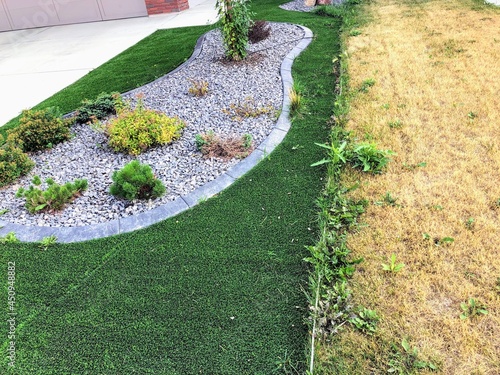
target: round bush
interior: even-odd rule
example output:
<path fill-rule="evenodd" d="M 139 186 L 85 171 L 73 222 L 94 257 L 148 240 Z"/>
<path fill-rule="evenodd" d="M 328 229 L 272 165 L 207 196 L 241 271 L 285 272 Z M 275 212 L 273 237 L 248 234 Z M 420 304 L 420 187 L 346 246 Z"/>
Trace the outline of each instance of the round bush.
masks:
<path fill-rule="evenodd" d="M 18 127 L 9 131 L 8 141 L 17 144 L 26 152 L 42 150 L 53 146 L 70 138 L 70 132 L 69 128 L 72 120 L 63 120 L 57 108 L 49 108 L 41 110 L 24 110 L 22 112 Z"/>
<path fill-rule="evenodd" d="M 185 123 L 178 118 L 171 118 L 160 112 L 152 110 L 145 109 L 140 99 L 135 109 L 125 108 L 118 112 L 118 116 L 111 121 L 107 127 L 107 132 L 109 139 L 108 144 L 116 151 L 126 152 L 133 155 L 137 155 L 151 147 L 157 145 L 165 145 L 180 137 L 182 129 L 185 127 Z"/>
<path fill-rule="evenodd" d="M 113 183 L 110 188 L 110 192 L 112 195 L 127 199 L 127 200 L 142 199 L 153 199 L 162 196 L 166 190 L 162 182 L 155 177 L 150 166 L 146 164 L 141 164 L 138 160 L 133 160 L 122 168 L 121 170 L 114 172 L 112 177 Z"/>
<path fill-rule="evenodd" d="M 35 164 L 20 148 L 9 142 L 8 142 L 0 146 L 0 187 L 4 186 L 16 180 L 21 176 L 26 174 L 33 168 Z M 0 145 L 3 141 L 3 137 L 0 134 Z"/>

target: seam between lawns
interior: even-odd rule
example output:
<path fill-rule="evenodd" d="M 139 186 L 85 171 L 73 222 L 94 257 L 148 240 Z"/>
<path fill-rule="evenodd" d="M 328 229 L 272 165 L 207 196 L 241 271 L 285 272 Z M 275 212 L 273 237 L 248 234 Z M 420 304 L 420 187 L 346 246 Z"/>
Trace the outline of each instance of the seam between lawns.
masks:
<path fill-rule="evenodd" d="M 280 68 L 283 90 L 283 100 L 281 113 L 273 129 L 267 138 L 247 157 L 212 181 L 179 198 L 148 211 L 131 216 L 93 225 L 73 227 L 60 227 L 30 226 L 12 223 L 0 220 L 0 236 L 4 236 L 10 232 L 14 232 L 19 240 L 26 242 L 37 242 L 48 236 L 56 236 L 59 243 L 70 243 L 102 238 L 138 230 L 174 216 L 197 205 L 200 201 L 214 196 L 229 186 L 259 163 L 264 157 L 270 153 L 282 142 L 291 126 L 289 118 L 289 111 L 290 101 L 288 93 L 293 85 L 291 70 L 294 59 L 310 44 L 313 34 L 311 30 L 301 25 L 296 25 L 304 31 L 303 39 L 285 56 Z M 167 76 L 176 72 L 198 57 L 202 50 L 205 33 L 198 40 L 193 53 L 189 59 L 171 72 Z M 133 93 L 141 88 L 137 88 L 126 93 Z"/>

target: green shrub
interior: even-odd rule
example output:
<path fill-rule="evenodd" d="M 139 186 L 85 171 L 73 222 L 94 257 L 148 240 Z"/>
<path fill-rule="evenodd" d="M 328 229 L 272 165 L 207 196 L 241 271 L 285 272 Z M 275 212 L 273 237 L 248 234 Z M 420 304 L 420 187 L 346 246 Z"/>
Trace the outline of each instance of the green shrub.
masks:
<path fill-rule="evenodd" d="M 4 186 L 14 181 L 23 175 L 27 174 L 35 165 L 33 161 L 21 149 L 10 142 L 8 142 L 0 146 L 0 187 Z M 3 141 L 3 137 L 0 134 L 0 145 Z"/>
<path fill-rule="evenodd" d="M 248 43 L 248 38 L 249 30 L 252 24 L 251 13 L 247 5 L 247 0 L 217 0 L 216 7 L 219 17 L 219 27 L 222 33 L 224 43 L 226 51 L 226 57 L 232 60 L 241 60 L 245 58 L 247 54 L 246 50 Z"/>
<path fill-rule="evenodd" d="M 156 198 L 162 196 L 166 190 L 162 182 L 155 177 L 150 166 L 146 164 L 141 164 L 138 160 L 133 160 L 122 168 L 121 170 L 114 172 L 112 177 L 113 183 L 110 188 L 110 193 L 113 195 L 127 199 L 127 200 Z"/>
<path fill-rule="evenodd" d="M 107 127 L 107 132 L 109 139 L 109 145 L 116 151 L 123 151 L 136 156 L 151 146 L 167 144 L 180 137 L 182 129 L 185 127 L 185 123 L 178 118 L 171 118 L 160 112 L 146 109 L 140 98 L 135 109 L 125 108 L 119 111 L 117 117 L 111 120 Z"/>
<path fill-rule="evenodd" d="M 77 110 L 76 119 L 77 122 L 82 123 L 94 122 L 96 120 L 100 120 L 117 113 L 117 110 L 123 107 L 123 102 L 120 94 L 116 92 L 112 93 L 102 93 L 98 95 L 96 99 L 92 100 L 87 99 L 82 102 L 82 106 Z"/>
<path fill-rule="evenodd" d="M 42 190 L 37 187 L 41 185 L 41 181 L 39 176 L 35 176 L 32 181 L 32 185 L 27 189 L 21 188 L 16 192 L 16 197 L 26 199 L 25 207 L 27 208 L 30 213 L 37 213 L 45 211 L 51 212 L 61 210 L 65 204 L 71 201 L 88 188 L 87 180 L 76 179 L 73 183 L 69 182 L 63 185 L 56 184 L 53 179 L 45 179 L 48 186 L 47 190 Z"/>
<path fill-rule="evenodd" d="M 26 152 L 42 150 L 53 146 L 70 138 L 70 125 L 73 120 L 63 120 L 58 108 L 51 107 L 43 110 L 24 110 L 22 112 L 18 127 L 9 131 L 8 141 L 17 144 Z"/>

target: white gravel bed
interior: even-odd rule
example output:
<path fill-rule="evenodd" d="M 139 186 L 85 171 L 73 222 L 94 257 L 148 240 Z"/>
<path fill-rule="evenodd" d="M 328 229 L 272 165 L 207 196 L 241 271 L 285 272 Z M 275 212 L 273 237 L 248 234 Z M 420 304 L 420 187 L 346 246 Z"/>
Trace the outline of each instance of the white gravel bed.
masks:
<path fill-rule="evenodd" d="M 310 12 L 316 6 L 308 6 L 305 4 L 305 0 L 296 0 L 280 5 L 280 8 L 291 11 L 293 11 Z"/>
<path fill-rule="evenodd" d="M 259 145 L 271 131 L 276 121 L 276 114 L 281 108 L 283 97 L 280 66 L 287 53 L 296 46 L 303 36 L 303 30 L 293 24 L 271 23 L 271 36 L 258 44 L 250 44 L 248 61 L 229 63 L 223 59 L 224 51 L 219 30 L 213 30 L 204 37 L 201 54 L 188 65 L 176 72 L 144 86 L 125 96 L 131 98 L 140 93 L 144 94 L 145 107 L 159 110 L 170 116 L 177 116 L 187 123 L 180 139 L 169 145 L 154 148 L 136 157 L 140 162 L 150 164 L 156 176 L 165 184 L 167 192 L 164 196 L 155 200 L 130 202 L 110 196 L 109 191 L 113 171 L 120 169 L 135 157 L 115 152 L 108 147 L 105 135 L 88 125 L 76 125 L 71 129 L 74 136 L 70 141 L 57 145 L 51 150 L 30 154 L 36 165 L 29 175 L 8 186 L 0 188 L 0 209 L 9 209 L 0 219 L 17 224 L 58 227 L 73 227 L 101 223 L 146 211 L 185 195 L 215 178 L 236 164 L 238 160 L 205 159 L 195 148 L 195 135 L 212 130 L 222 136 L 251 134 L 255 145 Z M 60 184 L 79 178 L 88 179 L 88 189 L 61 212 L 31 214 L 24 208 L 24 199 L 15 198 L 15 194 L 19 187 L 28 187 L 34 174 L 40 176 L 42 180 L 50 177 Z M 259 106 L 275 108 L 270 114 L 238 121 L 222 111 L 231 104 L 242 102 L 249 97 Z M 208 81 L 209 93 L 203 97 L 194 97 L 188 93 L 191 79 Z"/>
<path fill-rule="evenodd" d="M 296 0 L 280 5 L 280 8 L 291 11 L 309 12 L 315 8 L 317 6 L 308 6 L 305 4 L 305 0 Z M 345 1 L 343 0 L 331 0 L 331 4 L 329 5 L 340 5 Z"/>

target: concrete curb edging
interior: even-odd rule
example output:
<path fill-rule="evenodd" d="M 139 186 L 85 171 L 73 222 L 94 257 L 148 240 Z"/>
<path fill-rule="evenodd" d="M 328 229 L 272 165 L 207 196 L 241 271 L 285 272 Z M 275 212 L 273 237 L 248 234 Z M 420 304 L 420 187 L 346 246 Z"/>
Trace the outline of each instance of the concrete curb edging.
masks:
<path fill-rule="evenodd" d="M 264 157 L 270 153 L 282 142 L 291 126 L 289 119 L 289 110 L 290 100 L 288 94 L 293 85 L 291 70 L 294 59 L 310 44 L 313 34 L 311 30 L 301 25 L 296 25 L 304 31 L 304 35 L 302 39 L 289 53 L 282 62 L 280 70 L 283 86 L 283 98 L 282 111 L 273 129 L 267 138 L 247 157 L 212 181 L 196 189 L 190 193 L 156 208 L 131 216 L 93 225 L 76 227 L 60 227 L 28 226 L 6 222 L 0 219 L 0 236 L 4 236 L 10 232 L 14 232 L 19 240 L 26 242 L 37 242 L 48 236 L 56 236 L 59 243 L 71 243 L 107 237 L 141 229 L 174 216 L 196 205 L 202 200 L 212 197 L 229 186 L 259 163 Z M 202 50 L 205 33 L 198 40 L 193 53 L 189 59 L 167 75 L 175 73 L 198 57 Z M 138 88 L 127 92 L 128 94 L 141 90 Z M 156 81 L 166 77 L 164 76 L 157 79 Z"/>

